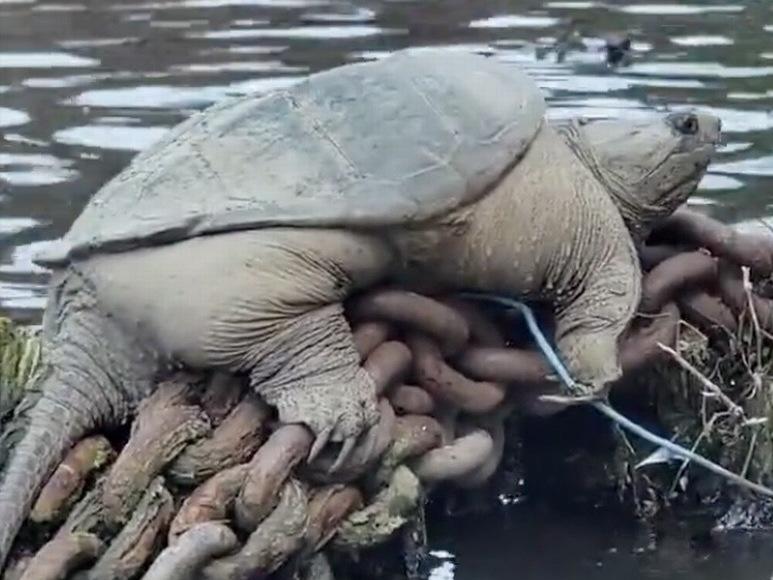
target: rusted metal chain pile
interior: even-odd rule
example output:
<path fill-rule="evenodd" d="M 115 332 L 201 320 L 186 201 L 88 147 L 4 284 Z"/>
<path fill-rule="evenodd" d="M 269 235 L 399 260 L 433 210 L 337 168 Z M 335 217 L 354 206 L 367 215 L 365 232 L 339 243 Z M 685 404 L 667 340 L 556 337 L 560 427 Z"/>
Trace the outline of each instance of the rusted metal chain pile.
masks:
<path fill-rule="evenodd" d="M 243 378 L 216 374 L 204 377 L 181 374 L 164 383 L 140 405 L 129 434 L 96 434 L 82 440 L 71 450 L 39 495 L 6 578 L 29 580 L 72 578 L 87 580 L 143 578 L 149 580 L 262 578 L 281 573 L 287 578 L 333 578 L 324 556 L 327 550 L 355 551 L 387 541 L 414 516 L 422 493 L 443 482 L 462 488 L 481 487 L 495 472 L 502 459 L 505 435 L 504 420 L 514 412 L 547 413 L 564 408 L 539 397 L 559 391 L 559 384 L 540 352 L 512 341 L 512 318 L 487 314 L 472 303 L 453 297 L 430 297 L 392 288 L 378 288 L 352 299 L 346 307 L 362 363 L 375 381 L 381 417 L 331 478 L 328 471 L 336 454 L 325 452 L 311 464 L 306 463 L 313 437 L 304 426 L 278 424 L 272 409 L 249 391 Z M 698 214 L 681 211 L 665 222 L 640 251 L 646 273 L 640 315 L 621 341 L 621 362 L 626 375 L 669 356 L 660 345 L 674 347 L 681 317 L 708 333 L 732 329 L 749 306 L 762 328 L 773 332 L 773 308 L 761 281 L 773 272 L 773 237 L 747 237 Z M 747 267 L 756 289 L 745 288 L 743 267 Z"/>
<path fill-rule="evenodd" d="M 762 330 L 773 333 L 773 306 L 770 282 L 773 271 L 773 234 L 744 234 L 715 220 L 692 211 L 680 210 L 664 222 L 650 237 L 648 244 L 640 253 L 643 266 L 649 272 L 645 282 L 641 310 L 645 312 L 656 311 L 665 301 L 676 300 L 684 317 L 707 331 L 723 329 L 734 333 L 737 329 L 737 321 L 744 314 L 755 317 Z"/>

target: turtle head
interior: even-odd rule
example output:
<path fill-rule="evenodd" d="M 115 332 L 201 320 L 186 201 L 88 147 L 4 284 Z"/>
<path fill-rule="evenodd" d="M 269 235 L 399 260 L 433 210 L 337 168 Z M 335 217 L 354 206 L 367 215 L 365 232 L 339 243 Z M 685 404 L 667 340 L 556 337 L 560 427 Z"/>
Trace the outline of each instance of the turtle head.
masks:
<path fill-rule="evenodd" d="M 708 114 L 692 112 L 678 112 L 654 116 L 639 120 L 594 120 L 574 119 L 559 126 L 559 130 L 572 148 L 610 192 L 634 238 L 639 240 L 646 236 L 654 222 L 670 214 L 695 191 L 716 151 L 721 135 L 721 119 Z"/>

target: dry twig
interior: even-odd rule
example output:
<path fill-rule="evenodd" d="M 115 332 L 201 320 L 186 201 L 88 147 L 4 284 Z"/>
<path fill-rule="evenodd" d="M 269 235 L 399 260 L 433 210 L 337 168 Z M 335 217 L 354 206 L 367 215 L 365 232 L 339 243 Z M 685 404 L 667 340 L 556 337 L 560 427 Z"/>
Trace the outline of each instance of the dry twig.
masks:
<path fill-rule="evenodd" d="M 685 370 L 697 379 L 709 392 L 723 403 L 734 416 L 745 419 L 745 414 L 743 408 L 738 405 L 723 392 L 721 388 L 706 377 L 691 364 L 681 355 L 672 348 L 658 342 L 658 347 L 667 353 Z"/>

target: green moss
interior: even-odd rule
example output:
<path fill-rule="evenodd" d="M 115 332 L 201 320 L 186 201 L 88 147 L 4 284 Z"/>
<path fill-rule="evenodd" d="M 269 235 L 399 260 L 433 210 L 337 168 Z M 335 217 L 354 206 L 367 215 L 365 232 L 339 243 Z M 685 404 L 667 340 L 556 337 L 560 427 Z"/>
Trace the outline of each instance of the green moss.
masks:
<path fill-rule="evenodd" d="M 0 419 L 4 418 L 11 413 L 21 400 L 29 385 L 33 382 L 40 367 L 41 357 L 41 350 L 39 337 L 37 333 L 29 329 L 16 326 L 9 319 L 0 317 Z"/>
<path fill-rule="evenodd" d="M 38 332 L 29 328 L 19 327 L 7 318 L 0 317 L 0 472 L 9 451 L 20 437 L 24 429 L 26 411 L 30 409 L 39 395 L 35 388 L 42 368 L 41 344 Z"/>
<path fill-rule="evenodd" d="M 415 515 L 420 497 L 421 485 L 418 479 L 409 468 L 401 465 L 393 472 L 389 485 L 376 495 L 368 506 L 352 514 L 342 523 L 333 543 L 337 548 L 351 551 L 355 551 L 385 543 Z"/>

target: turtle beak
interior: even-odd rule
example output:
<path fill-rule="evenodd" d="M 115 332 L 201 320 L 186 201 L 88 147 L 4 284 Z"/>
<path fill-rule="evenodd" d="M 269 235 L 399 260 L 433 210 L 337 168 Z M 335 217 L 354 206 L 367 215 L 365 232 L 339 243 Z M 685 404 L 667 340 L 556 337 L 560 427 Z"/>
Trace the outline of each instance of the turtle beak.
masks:
<path fill-rule="evenodd" d="M 701 136 L 704 141 L 709 142 L 717 146 L 722 145 L 724 141 L 724 135 L 722 131 L 722 122 L 720 118 L 709 114 L 699 114 L 698 117 L 701 130 Z"/>

